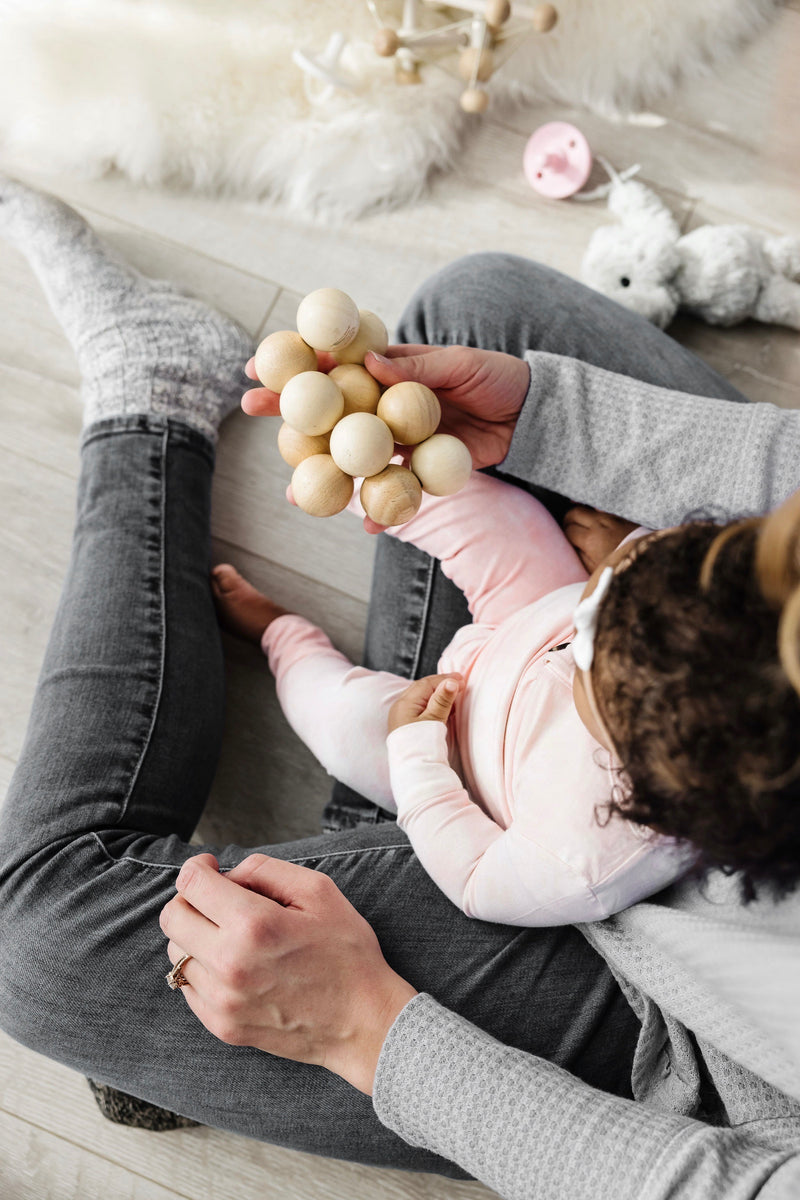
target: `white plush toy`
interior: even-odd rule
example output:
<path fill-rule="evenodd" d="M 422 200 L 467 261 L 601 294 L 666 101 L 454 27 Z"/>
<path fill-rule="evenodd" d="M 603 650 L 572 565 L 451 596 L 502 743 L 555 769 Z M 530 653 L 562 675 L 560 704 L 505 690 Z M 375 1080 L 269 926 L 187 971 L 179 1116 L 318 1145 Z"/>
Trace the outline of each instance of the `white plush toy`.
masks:
<path fill-rule="evenodd" d="M 651 190 L 638 181 L 625 181 L 613 172 L 608 205 L 621 224 L 599 228 L 592 237 L 582 263 L 581 276 L 585 283 L 664 328 L 680 306 L 712 324 L 731 325 L 748 318 L 800 328 L 800 240 L 785 236 L 771 236 L 741 225 L 701 226 L 683 237 L 671 213 Z"/>

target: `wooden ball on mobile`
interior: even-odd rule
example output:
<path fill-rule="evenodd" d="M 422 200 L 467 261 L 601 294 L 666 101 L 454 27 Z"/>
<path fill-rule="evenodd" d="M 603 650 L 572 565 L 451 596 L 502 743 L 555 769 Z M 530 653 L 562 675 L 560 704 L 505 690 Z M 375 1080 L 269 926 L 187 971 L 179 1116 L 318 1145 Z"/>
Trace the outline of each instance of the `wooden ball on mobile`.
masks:
<path fill-rule="evenodd" d="M 383 471 L 394 453 L 394 439 L 388 426 L 376 415 L 365 412 L 354 412 L 338 421 L 330 434 L 330 454 L 337 466 L 352 476 L 371 476 Z"/>
<path fill-rule="evenodd" d="M 488 25 L 495 27 L 502 26 L 509 18 L 511 11 L 511 5 L 509 0 L 487 0 L 484 12 L 485 19 Z"/>
<path fill-rule="evenodd" d="M 329 454 L 317 454 L 304 459 L 295 469 L 291 481 L 292 492 L 296 504 L 304 511 L 313 516 L 325 517 L 333 515 L 343 510 L 351 499 L 354 488 L 354 482 L 351 476 L 338 468 Z"/>
<path fill-rule="evenodd" d="M 257 377 L 264 386 L 276 392 L 281 392 L 287 382 L 295 375 L 301 372 L 313 371 L 317 369 L 317 357 L 312 347 L 303 340 L 299 333 L 291 331 L 279 331 L 269 335 L 259 345 L 255 354 L 254 366 Z"/>
<path fill-rule="evenodd" d="M 489 102 L 489 94 L 485 89 L 476 88 L 464 90 L 460 98 L 460 105 L 463 111 L 470 113 L 483 113 L 488 108 Z"/>
<path fill-rule="evenodd" d="M 547 3 L 543 3 L 536 6 L 533 11 L 531 18 L 534 30 L 539 33 L 545 33 L 550 31 L 555 25 L 558 19 L 558 13 L 556 8 L 551 4 Z"/>
<path fill-rule="evenodd" d="M 308 294 L 299 304 L 296 321 L 298 332 L 305 341 L 316 350 L 331 352 L 341 349 L 356 337 L 359 326 L 359 313 L 354 301 L 343 291 L 333 288 L 320 288 Z"/>
<path fill-rule="evenodd" d="M 472 471 L 472 460 L 469 450 L 461 440 L 449 434 L 435 434 L 417 445 L 411 455 L 410 466 L 425 491 L 433 495 L 440 496 L 450 495 L 460 490 L 466 483 Z"/>
<path fill-rule="evenodd" d="M 390 464 L 381 472 L 363 481 L 360 493 L 360 499 L 366 513 L 371 519 L 384 526 L 400 525 L 411 519 L 419 509 L 422 496 L 422 490 L 419 481 L 411 471 L 400 465 Z"/>
<path fill-rule="evenodd" d="M 422 83 L 422 76 L 416 64 L 408 65 L 401 63 L 398 55 L 395 64 L 395 82 L 401 86 L 415 86 Z"/>
<path fill-rule="evenodd" d="M 388 343 L 388 335 L 385 324 L 377 315 L 367 309 L 359 309 L 359 316 L 360 320 L 358 332 L 352 342 L 342 349 L 333 352 L 335 360 L 339 363 L 354 363 L 363 364 L 367 351 L 373 351 L 379 354 L 385 353 Z"/>
<path fill-rule="evenodd" d="M 356 412 L 364 412 L 375 413 L 381 393 L 379 384 L 364 366 L 354 363 L 344 363 L 332 369 L 328 376 L 341 389 L 344 399 L 343 417 Z"/>
<path fill-rule="evenodd" d="M 430 437 L 438 426 L 441 416 L 441 408 L 435 393 L 423 384 L 411 381 L 403 381 L 388 388 L 381 397 L 377 409 L 377 414 L 389 427 L 396 442 L 405 445 L 414 445 Z"/>
<path fill-rule="evenodd" d="M 305 435 L 284 422 L 278 432 L 277 443 L 279 452 L 284 461 L 293 468 L 306 458 L 318 454 L 329 454 L 329 435 L 325 434 L 314 436 Z"/>
<path fill-rule="evenodd" d="M 299 432 L 312 436 L 327 433 L 342 416 L 344 409 L 344 399 L 340 388 L 324 373 L 317 371 L 306 371 L 293 376 L 280 393 L 280 411 L 286 423 Z"/>
<path fill-rule="evenodd" d="M 376 52 L 379 56 L 386 57 L 392 57 L 396 52 L 400 43 L 396 31 L 388 27 L 383 27 L 376 32 L 373 41 L 373 45 Z"/>
<path fill-rule="evenodd" d="M 490 48 L 468 47 L 462 51 L 459 58 L 458 69 L 460 77 L 468 82 L 475 80 L 485 82 L 490 78 L 494 69 L 494 56 Z"/>

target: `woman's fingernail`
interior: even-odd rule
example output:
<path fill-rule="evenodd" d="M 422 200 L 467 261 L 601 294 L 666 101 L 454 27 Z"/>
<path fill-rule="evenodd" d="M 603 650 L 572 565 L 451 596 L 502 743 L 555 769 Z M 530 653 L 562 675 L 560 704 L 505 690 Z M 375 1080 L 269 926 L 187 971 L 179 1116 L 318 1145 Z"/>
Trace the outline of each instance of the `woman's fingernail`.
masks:
<path fill-rule="evenodd" d="M 389 365 L 392 361 L 387 357 L 374 351 L 368 351 L 372 356 L 381 363 L 385 365 Z"/>

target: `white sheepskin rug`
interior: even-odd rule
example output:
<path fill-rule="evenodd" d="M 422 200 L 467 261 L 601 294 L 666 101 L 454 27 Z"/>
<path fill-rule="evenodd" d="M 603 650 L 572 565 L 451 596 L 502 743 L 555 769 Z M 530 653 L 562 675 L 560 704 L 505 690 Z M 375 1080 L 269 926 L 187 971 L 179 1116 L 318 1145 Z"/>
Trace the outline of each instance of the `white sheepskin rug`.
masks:
<path fill-rule="evenodd" d="M 433 170 L 447 168 L 480 118 L 465 116 L 457 105 L 463 84 L 446 72 L 447 59 L 425 71 L 424 85 L 397 86 L 392 61 L 378 58 L 370 46 L 376 25 L 363 0 L 75 0 L 0 0 L 0 143 L 41 169 L 96 174 L 115 168 L 142 184 L 162 183 L 280 201 L 302 214 L 348 219 L 374 208 L 406 202 L 420 193 Z M 560 19 L 551 34 L 529 36 L 492 79 L 491 92 L 499 100 L 526 101 L 547 98 L 620 116 L 643 108 L 667 93 L 682 78 L 694 76 L 729 56 L 761 30 L 780 5 L 780 0 L 556 0 Z M 294 47 L 320 52 L 337 29 L 349 35 L 342 65 L 361 81 L 359 93 L 340 92 L 325 105 L 308 96 L 303 75 L 291 60 Z M 399 0 L 377 0 L 382 14 L 395 27 L 399 25 Z"/>

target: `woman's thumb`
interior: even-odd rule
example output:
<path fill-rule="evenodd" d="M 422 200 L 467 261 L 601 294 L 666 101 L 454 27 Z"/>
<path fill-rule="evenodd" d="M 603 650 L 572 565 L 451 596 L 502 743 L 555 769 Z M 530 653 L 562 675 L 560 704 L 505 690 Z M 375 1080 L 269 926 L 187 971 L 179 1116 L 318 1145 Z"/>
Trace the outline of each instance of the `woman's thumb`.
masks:
<path fill-rule="evenodd" d="M 431 382 L 434 372 L 431 368 L 430 355 L 425 354 L 400 356 L 391 358 L 370 351 L 366 356 L 364 364 L 372 376 L 385 386 L 390 386 L 400 382 L 409 380 L 425 384 L 432 388 L 438 385 L 438 381 Z"/>

